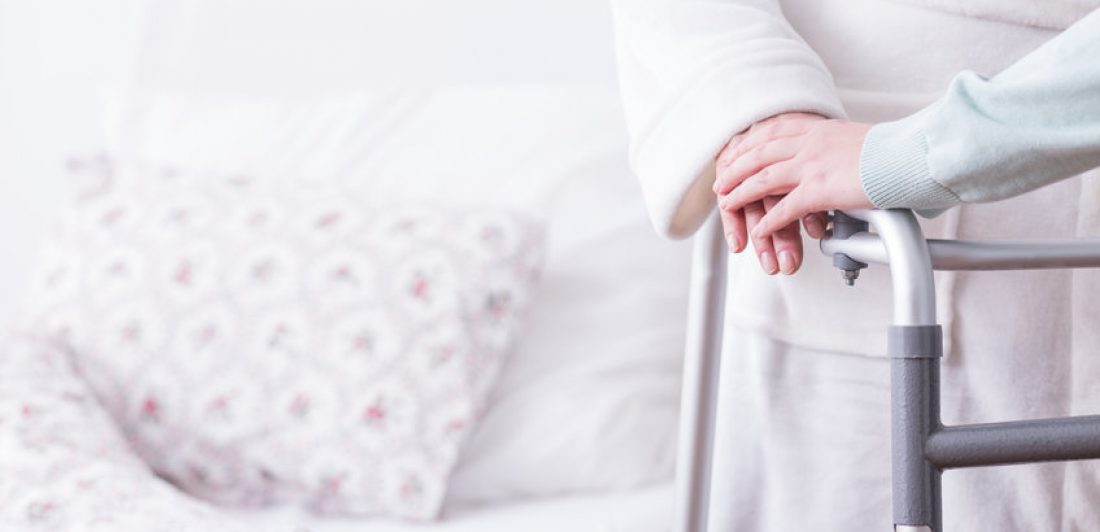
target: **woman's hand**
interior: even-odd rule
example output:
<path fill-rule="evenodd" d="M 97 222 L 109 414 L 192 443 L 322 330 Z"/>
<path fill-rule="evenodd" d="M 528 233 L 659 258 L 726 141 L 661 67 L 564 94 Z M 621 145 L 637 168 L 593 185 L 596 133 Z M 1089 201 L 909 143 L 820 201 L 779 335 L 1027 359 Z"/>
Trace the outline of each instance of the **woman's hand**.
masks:
<path fill-rule="evenodd" d="M 863 190 L 859 175 L 859 160 L 863 142 L 870 125 L 840 120 L 808 119 L 774 120 L 752 127 L 734 146 L 728 146 L 719 159 L 718 177 L 714 188 L 724 220 L 761 201 L 771 202 L 770 208 L 756 223 L 749 226 L 754 244 L 772 239 L 779 248 L 779 240 L 787 240 L 792 225 L 797 231 L 797 223 L 801 218 L 811 236 L 818 238 L 824 234 L 824 211 L 832 209 L 857 209 L 873 207 Z M 758 247 L 761 263 L 767 272 L 769 264 Z M 801 261 L 801 246 L 797 247 L 799 265 Z M 786 268 L 782 268 L 783 273 L 794 273 Z"/>
<path fill-rule="evenodd" d="M 770 275 L 781 271 L 788 274 L 793 273 L 799 268 L 803 255 L 802 242 L 797 221 L 766 237 L 752 239 L 754 249 L 763 270 Z M 785 113 L 756 123 L 748 130 L 732 138 L 718 155 L 716 163 L 717 178 L 714 188 L 720 202 L 727 191 L 722 185 L 737 177 L 731 173 L 738 169 L 735 165 L 741 153 L 744 141 L 779 125 L 825 120 L 823 116 L 807 113 Z M 719 209 L 727 243 L 732 252 L 738 253 L 744 250 L 748 242 L 748 232 L 755 228 L 763 217 L 779 200 L 778 195 L 750 202 L 737 209 Z M 821 214 L 812 214 L 802 219 L 807 231 L 815 239 L 824 235 L 827 219 Z"/>

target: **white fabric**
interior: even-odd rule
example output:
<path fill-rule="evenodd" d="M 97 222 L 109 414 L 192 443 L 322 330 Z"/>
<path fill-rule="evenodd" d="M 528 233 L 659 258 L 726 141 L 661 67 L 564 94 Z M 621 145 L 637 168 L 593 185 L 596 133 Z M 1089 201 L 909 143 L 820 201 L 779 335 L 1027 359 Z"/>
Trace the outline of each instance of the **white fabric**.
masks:
<path fill-rule="evenodd" d="M 748 502 L 715 515 L 717 530 L 871 529 L 880 523 L 881 495 L 888 487 L 881 475 L 881 457 L 868 442 L 877 433 L 885 446 L 890 432 L 880 424 L 873 390 L 882 385 L 875 358 L 852 364 L 853 379 L 868 378 L 858 387 L 825 369 L 838 356 L 885 355 L 885 331 L 891 315 L 888 271 L 880 267 L 867 270 L 853 289 L 842 286 L 828 259 L 810 241 L 803 271 L 791 278 L 764 277 L 750 253 L 731 259 L 727 322 L 753 339 L 728 343 L 725 360 L 776 358 L 764 361 L 745 397 L 734 399 L 747 417 L 722 416 L 725 434 L 739 433 L 746 443 L 719 442 L 716 455 L 747 456 L 744 450 L 776 452 L 776 459 L 741 460 L 719 472 L 723 481 L 740 483 L 714 491 L 718 502 L 752 489 Z M 932 2 L 895 2 L 875 0 L 810 0 L 721 2 L 669 0 L 658 5 L 696 19 L 693 24 L 662 24 L 640 3 L 618 2 L 617 19 L 654 24 L 652 33 L 622 33 L 621 39 L 673 44 L 655 50 L 671 54 L 700 49 L 747 32 L 742 18 L 726 27 L 710 25 L 706 17 L 722 10 L 782 7 L 784 16 L 832 74 L 849 118 L 878 122 L 911 113 L 935 98 L 957 71 L 967 67 L 984 74 L 995 73 L 1049 38 L 1053 30 L 1014 23 L 1037 11 L 1025 2 L 1002 2 L 996 16 L 969 17 L 928 7 Z M 1089 296 L 1098 289 L 1095 271 L 1014 273 L 942 273 L 937 275 L 938 309 L 948 346 L 944 364 L 944 419 L 946 423 L 977 422 L 1100 412 L 1097 323 L 1100 313 Z M 1100 517 L 1093 506 L 1100 477 L 1095 463 L 1075 464 L 947 474 L 945 499 L 960 530 L 1100 530 Z M 954 238 L 1064 238 L 1093 236 L 1100 231 L 1096 205 L 1098 176 L 1094 173 L 1016 199 L 989 205 L 966 205 L 924 225 L 927 236 Z M 702 219 L 712 207 L 713 199 L 686 204 L 680 199 L 701 186 L 694 173 L 708 164 L 705 159 L 683 161 L 657 151 L 650 155 L 660 162 L 637 169 L 660 229 Z M 713 125 L 703 113 L 652 122 L 652 108 L 635 105 L 634 93 L 668 101 L 689 96 L 691 87 L 662 83 L 664 67 L 676 58 L 658 55 L 649 62 L 646 77 L 624 68 L 623 81 L 633 138 L 645 138 L 653 124 L 682 124 L 667 136 L 696 140 L 700 155 L 715 145 L 715 139 L 695 135 Z M 839 458 L 817 444 L 825 438 L 821 405 L 836 404 L 846 423 L 860 431 L 836 443 L 867 459 L 845 472 L 825 467 Z M 705 85 L 728 71 L 709 67 L 709 55 L 678 54 L 681 64 L 669 71 L 673 79 L 696 66 L 696 85 Z M 791 34 L 776 24 L 769 38 L 753 33 L 761 49 L 785 50 Z M 1080 17 L 1097 3 L 1066 2 L 1051 10 L 1063 19 L 1068 9 Z M 760 63 L 733 79 L 768 79 L 769 63 Z M 771 96 L 739 101 L 738 105 L 776 110 Z M 836 500 L 836 507 L 792 499 L 792 494 Z M 780 111 L 806 111 L 804 99 L 792 97 Z M 811 368 L 802 376 L 774 369 L 794 366 L 796 361 Z M 726 139 L 750 123 L 749 112 L 740 123 L 729 123 Z M 727 397 L 746 381 L 722 384 Z M 780 455 L 797 459 L 802 467 L 783 466 Z M 767 86 L 772 93 L 786 94 L 795 88 Z M 820 402 L 802 402 L 802 394 L 819 397 Z M 804 471 L 823 472 L 808 483 Z M 857 517 L 866 511 L 871 524 Z M 645 47 L 628 41 L 622 47 Z M 635 164 L 649 160 L 636 154 Z"/>
<path fill-rule="evenodd" d="M 609 5 L 599 0 L 557 0 L 553 2 L 517 2 L 513 0 L 271 0 L 190 0 L 182 3 L 141 0 L 50 0 L 46 2 L 0 0 L 0 144 L 0 242 L 4 243 L 5 260 L 0 265 L 0 323 L 13 316 L 19 294 L 45 228 L 62 203 L 65 175 L 62 158 L 101 145 L 101 92 L 134 86 L 156 90 L 215 90 L 251 95 L 311 96 L 336 90 L 361 90 L 384 86 L 422 86 L 427 84 L 498 81 L 554 82 L 587 81 L 613 88 L 615 73 Z"/>
<path fill-rule="evenodd" d="M 909 104 L 927 103 L 959 69 L 970 68 L 986 73 L 1000 70 L 1050 36 L 1052 31 L 1028 24 L 1038 17 L 1059 30 L 1100 5 L 1099 0 L 1064 0 L 1038 5 L 1027 0 L 950 2 L 918 0 L 902 3 L 880 0 L 825 0 L 743 0 L 723 2 L 704 0 L 614 0 L 620 75 L 631 140 L 631 162 L 645 186 L 646 199 L 658 230 L 674 237 L 687 237 L 703 222 L 712 198 L 707 198 L 714 175 L 712 159 L 731 136 L 759 120 L 782 112 L 805 111 L 841 118 L 852 103 L 845 92 L 858 91 L 856 105 L 867 103 L 886 109 L 886 116 L 899 116 Z M 867 116 L 863 109 L 848 109 L 863 120 L 882 120 L 883 114 Z"/>
<path fill-rule="evenodd" d="M 62 344 L 137 452 L 154 470 L 193 496 L 227 505 L 262 506 L 290 503 L 337 515 L 385 515 L 424 520 L 437 518 L 461 447 L 471 435 L 523 321 L 541 265 L 543 228 L 527 216 L 508 210 L 424 203 L 384 204 L 355 192 L 356 177 L 337 174 L 306 187 L 295 177 L 194 171 L 186 167 L 137 164 L 126 157 L 74 163 L 82 190 L 48 247 L 47 258 L 35 278 L 25 319 L 32 331 Z"/>
<path fill-rule="evenodd" d="M 806 349 L 786 344 L 756 333 L 729 328 L 727 334 L 718 416 L 722 421 L 716 443 L 711 531 L 851 530 L 872 532 L 891 529 L 890 373 L 889 360 L 855 354 Z M 1073 532 L 1099 529 L 1100 511 L 1096 505 L 1100 464 L 1090 462 L 1040 464 L 950 471 L 943 476 L 944 530 L 1053 531 Z M 1019 357 L 1004 370 L 990 368 L 1004 361 L 999 351 L 975 359 L 951 360 L 946 364 L 943 394 L 946 423 L 1004 420 L 1022 417 L 1070 415 L 1064 368 L 1045 367 Z M 989 398 L 988 388 L 1001 387 L 1000 403 L 972 406 L 974 385 L 960 381 L 983 377 L 981 398 Z M 1096 388 L 1099 380 L 1094 359 L 1088 384 Z M 1090 391 L 1094 414 L 1100 394 Z M 1009 340 L 996 347 L 1011 348 Z"/>
<path fill-rule="evenodd" d="M 784 19 L 778 3 L 758 0 L 735 2 L 647 0 L 617 0 L 616 26 L 624 102 L 631 134 L 631 163 L 643 182 L 647 203 L 658 231 L 677 237 L 687 237 L 699 227 L 713 202 L 709 184 L 714 180 L 713 158 L 734 133 L 759 120 L 793 108 L 840 118 L 844 113 L 827 68 Z"/>
<path fill-rule="evenodd" d="M 684 232 L 670 230 L 674 225 L 692 230 L 713 207 L 711 157 L 728 137 L 753 123 L 755 109 L 766 110 L 765 116 L 785 111 L 820 110 L 809 102 L 839 98 L 848 116 L 854 120 L 880 121 L 903 116 L 934 100 L 955 73 L 966 67 L 984 73 L 995 73 L 1052 36 L 1050 30 L 966 17 L 902 3 L 879 0 L 806 0 L 725 2 L 654 0 L 616 3 L 620 49 L 646 49 L 649 53 L 623 57 L 622 79 L 635 168 L 646 194 L 656 226 L 670 236 L 684 236 Z M 749 253 L 731 259 L 731 294 L 738 300 L 752 303 L 731 308 L 726 319 L 799 346 L 885 355 L 885 338 L 879 333 L 888 323 L 890 308 L 887 297 L 870 298 L 835 282 L 835 271 L 826 257 L 810 252 L 798 277 L 768 279 Z M 769 78 L 773 51 L 785 60 L 800 57 L 803 65 L 823 64 L 836 82 L 836 90 Z M 740 82 L 751 78 L 760 89 L 721 90 L 717 96 L 724 101 L 714 112 L 679 112 L 652 107 L 649 102 L 679 101 L 693 92 Z M 742 45 L 770 60 L 740 64 L 742 71 L 709 68 L 711 55 L 700 53 L 714 43 L 740 39 L 744 41 L 717 48 Z M 941 274 L 938 288 L 941 322 L 951 325 L 956 308 L 951 295 L 952 274 Z M 660 133 L 696 147 L 689 160 L 641 139 Z M 953 237 L 957 212 L 923 223 L 929 237 Z M 889 292 L 888 276 L 883 271 L 869 271 L 860 282 L 865 291 L 885 294 Z M 791 35 L 782 23 L 773 22 L 778 9 L 809 48 L 789 51 Z M 655 15 L 650 3 L 677 15 L 670 24 Z M 736 119 L 714 123 L 731 106 L 744 111 Z M 720 140 L 698 135 L 720 125 L 725 128 Z M 983 219 L 977 226 L 1001 229 L 1000 220 Z M 744 15 L 734 20 L 725 13 L 735 10 Z M 679 84 L 664 83 L 664 78 L 683 79 Z M 832 306 L 848 309 L 841 318 Z M 710 24 L 716 18 L 728 21 L 723 25 Z M 1065 198 L 1068 205 L 1078 202 L 1074 196 Z M 1011 231 L 1002 231 L 1002 238 L 1012 237 Z"/>
<path fill-rule="evenodd" d="M 665 483 L 634 491 L 541 499 L 532 501 L 455 508 L 448 512 L 443 521 L 429 527 L 394 521 L 369 520 L 365 521 L 324 519 L 289 510 L 253 514 L 234 512 L 232 516 L 260 530 L 275 526 L 290 526 L 295 530 L 306 530 L 313 532 L 466 532 L 667 532 L 672 521 L 672 507 L 673 485 Z"/>
<path fill-rule="evenodd" d="M 547 225 L 546 263 L 524 333 L 504 370 L 497 389 L 451 480 L 450 504 L 628 488 L 666 480 L 672 476 L 689 260 L 687 245 L 664 242 L 652 233 L 637 186 L 626 167 L 620 105 L 615 91 L 601 86 L 551 85 L 466 86 L 434 91 L 397 91 L 307 99 L 249 98 L 186 95 L 139 97 L 114 114 L 112 149 L 167 164 L 319 179 L 332 174 L 364 176 L 363 185 L 379 200 L 443 199 L 453 205 L 493 203 L 543 219 Z"/>
<path fill-rule="evenodd" d="M 390 520 L 321 518 L 293 508 L 254 512 L 216 508 L 183 494 L 157 476 L 138 459 L 81 378 L 74 372 L 66 355 L 47 342 L 24 336 L 6 335 L 0 342 L 0 430 L 0 463 L 5 474 L 0 477 L 0 526 L 4 531 L 43 530 L 71 530 L 103 532 L 258 532 L 266 530 L 285 532 L 406 532 L 430 530 L 437 532 L 564 532 L 662 532 L 671 520 L 672 486 L 667 483 L 639 490 L 483 506 L 457 506 L 448 510 L 445 521 L 430 526 Z"/>
<path fill-rule="evenodd" d="M 889 419 L 889 362 L 883 359 L 805 349 L 778 342 L 766 336 L 729 327 L 725 331 L 718 409 L 719 424 L 715 442 L 710 530 L 716 532 L 779 532 L 804 530 L 873 532 L 891 530 Z M 946 530 L 1024 530 L 1014 529 L 951 527 Z"/>
<path fill-rule="evenodd" d="M 660 242 L 651 235 L 637 188 L 625 167 L 625 144 L 615 87 L 608 4 L 590 0 L 545 2 L 422 0 L 276 0 L 258 7 L 253 0 L 200 0 L 182 3 L 111 0 L 89 4 L 0 0 L 0 66 L 6 98 L 0 135 L 11 149 L 0 152 L 4 175 L 34 177 L 0 181 L 0 233 L 9 253 L 0 270 L 5 296 L 23 286 L 23 257 L 33 256 L 34 236 L 61 202 L 60 158 L 98 144 L 99 89 L 131 86 L 188 93 L 194 117 L 163 115 L 166 134 L 193 135 L 190 143 L 160 145 L 158 154 L 201 158 L 223 149 L 221 162 L 238 161 L 233 155 L 256 155 L 246 165 L 277 169 L 287 158 L 283 148 L 304 147 L 289 158 L 310 156 L 312 147 L 335 144 L 336 130 L 323 143 L 317 130 L 289 127 L 275 130 L 224 116 L 307 95 L 315 103 L 327 91 L 502 81 L 540 83 L 527 87 L 539 100 L 571 99 L 579 93 L 559 82 L 595 82 L 600 102 L 526 106 L 519 92 L 480 93 L 484 86 L 449 93 L 446 106 L 426 110 L 409 135 L 423 135 L 426 151 L 411 143 L 394 155 L 409 172 L 387 171 L 393 189 L 406 183 L 448 198 L 493 200 L 550 213 L 551 230 L 543 297 L 554 303 L 534 309 L 534 327 L 503 377 L 498 395 L 457 474 L 481 498 L 633 485 L 670 477 L 683 330 L 688 254 L 684 246 Z M 318 104 L 293 115 L 301 126 L 337 120 L 343 112 Z M 200 110 L 200 90 L 240 93 L 234 103 Z M 375 134 L 380 143 L 389 138 L 387 127 L 352 118 L 351 133 Z M 173 131 L 171 126 L 210 120 L 212 130 Z M 417 169 L 446 168 L 427 183 Z M 468 135 L 483 147 L 468 153 L 462 140 Z M 0 319 L 15 305 L 0 300 Z M 496 143 L 489 156 L 480 141 Z M 396 97 L 380 102 L 380 109 L 401 100 Z M 498 154 L 519 148 L 523 156 Z M 611 312 L 619 312 L 622 320 L 608 321 Z"/>
<path fill-rule="evenodd" d="M 1064 29 L 1080 18 L 1084 12 L 1100 7 L 1100 3 L 1095 0 L 1062 0 L 1051 2 L 988 0 L 968 0 L 963 2 L 948 0 L 899 0 L 903 2 L 965 16 L 1053 29 Z"/>
<path fill-rule="evenodd" d="M 153 473 L 132 450 L 125 437 L 72 366 L 68 355 L 51 343 L 25 335 L 5 334 L 0 340 L 0 450 L 0 529 L 7 531 L 182 532 L 288 530 L 284 525 L 275 524 L 270 528 L 250 524 L 184 494 Z"/>

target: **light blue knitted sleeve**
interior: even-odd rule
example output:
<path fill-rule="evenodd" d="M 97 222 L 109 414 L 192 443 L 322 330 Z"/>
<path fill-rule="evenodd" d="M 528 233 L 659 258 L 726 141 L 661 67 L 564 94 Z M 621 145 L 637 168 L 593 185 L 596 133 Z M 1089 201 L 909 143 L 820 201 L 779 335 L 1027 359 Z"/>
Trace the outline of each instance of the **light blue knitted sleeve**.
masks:
<path fill-rule="evenodd" d="M 1011 197 L 1100 166 L 1100 10 L 1097 10 L 990 80 L 971 72 L 962 72 L 952 82 L 946 95 L 930 106 L 902 120 L 874 125 L 865 139 L 860 160 L 860 173 L 865 193 L 878 208 L 911 208 L 935 213 L 963 202 L 985 202 Z"/>

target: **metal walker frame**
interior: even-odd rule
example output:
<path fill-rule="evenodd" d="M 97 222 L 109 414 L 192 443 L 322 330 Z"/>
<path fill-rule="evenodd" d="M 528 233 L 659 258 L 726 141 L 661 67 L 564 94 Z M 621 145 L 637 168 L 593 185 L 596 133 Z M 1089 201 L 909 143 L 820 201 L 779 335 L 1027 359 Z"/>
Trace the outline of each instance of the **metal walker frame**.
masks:
<path fill-rule="evenodd" d="M 891 361 L 892 481 L 894 532 L 942 532 L 941 476 L 944 469 L 1100 458 L 1100 415 L 944 427 L 939 418 L 939 359 L 942 355 L 942 334 L 936 318 L 933 270 L 1014 270 L 1100 267 L 1100 240 L 998 241 L 926 240 L 914 215 L 909 210 L 871 210 L 834 213 L 832 233 L 821 241 L 821 252 L 831 256 L 850 286 L 869 263 L 889 265 L 893 288 L 893 324 L 888 332 Z M 706 532 L 724 314 L 727 249 L 717 217 L 712 217 L 696 237 L 681 416 L 675 532 Z"/>

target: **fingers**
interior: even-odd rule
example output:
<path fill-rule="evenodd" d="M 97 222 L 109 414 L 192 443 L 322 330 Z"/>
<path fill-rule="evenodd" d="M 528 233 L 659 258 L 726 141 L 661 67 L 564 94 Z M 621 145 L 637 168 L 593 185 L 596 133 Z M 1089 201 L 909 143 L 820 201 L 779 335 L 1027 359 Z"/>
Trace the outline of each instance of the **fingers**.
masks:
<path fill-rule="evenodd" d="M 750 237 L 754 242 L 758 239 L 764 239 L 793 223 L 797 223 L 802 218 L 818 210 L 806 200 L 804 189 L 799 188 L 786 195 L 767 212 L 765 216 L 752 226 Z"/>
<path fill-rule="evenodd" d="M 731 210 L 739 210 L 749 203 L 763 200 L 767 197 L 783 195 L 794 189 L 799 183 L 797 167 L 789 162 L 780 162 L 764 168 L 742 182 L 719 201 L 720 208 Z"/>
<path fill-rule="evenodd" d="M 733 149 L 723 149 L 723 156 L 719 158 L 719 164 L 727 166 L 740 156 L 757 148 L 761 145 L 770 141 L 797 135 L 807 130 L 807 118 L 786 120 L 771 120 L 755 124 L 749 131 L 735 136 L 738 142 L 727 144 L 727 148 Z"/>
<path fill-rule="evenodd" d="M 738 147 L 745 137 L 748 132 L 744 132 L 733 136 L 730 139 L 720 151 L 716 161 L 719 166 L 726 166 L 736 158 L 737 150 Z"/>
<path fill-rule="evenodd" d="M 765 273 L 772 275 L 778 272 L 779 270 L 772 239 L 769 237 L 761 238 L 757 238 L 750 236 L 751 241 L 759 262 Z M 751 236 L 753 229 L 765 215 L 765 210 L 762 202 L 754 202 L 745 207 L 744 211 L 746 226 L 749 230 Z"/>
<path fill-rule="evenodd" d="M 803 257 L 803 244 L 800 232 L 800 225 L 796 219 L 794 222 L 774 232 L 771 236 L 777 259 L 779 271 L 788 275 L 795 273 L 801 265 Z M 771 196 L 763 200 L 765 211 L 770 212 L 781 201 L 779 197 Z"/>
<path fill-rule="evenodd" d="M 744 212 L 743 210 L 729 211 L 720 208 L 719 211 L 727 244 L 731 252 L 735 253 L 739 253 L 745 248 L 747 241 L 747 231 Z"/>
<path fill-rule="evenodd" d="M 713 188 L 715 193 L 719 195 L 726 195 L 745 180 L 754 174 L 769 166 L 794 157 L 798 150 L 798 143 L 785 139 L 779 139 L 775 141 L 763 144 L 748 152 L 742 152 L 739 145 L 737 152 L 742 153 L 727 165 L 718 164 L 716 181 Z"/>
<path fill-rule="evenodd" d="M 720 210 L 727 241 L 732 251 L 739 252 L 744 249 L 746 239 L 741 231 L 748 230 L 759 262 L 765 273 L 772 275 L 781 272 L 789 275 L 795 273 L 801 266 L 804 255 L 804 251 L 798 217 L 793 218 L 790 222 L 776 230 L 760 231 L 761 224 L 771 216 L 771 211 L 780 207 L 784 201 L 780 197 L 772 196 L 761 201 L 748 204 L 743 210 L 729 211 L 724 209 Z M 805 217 L 820 220 L 823 213 L 810 213 Z M 824 222 L 822 221 L 822 235 L 824 231 Z"/>
<path fill-rule="evenodd" d="M 814 239 L 819 239 L 824 238 L 828 221 L 826 213 L 822 212 L 817 212 L 804 216 L 802 219 L 802 223 L 805 228 L 807 234 Z"/>

